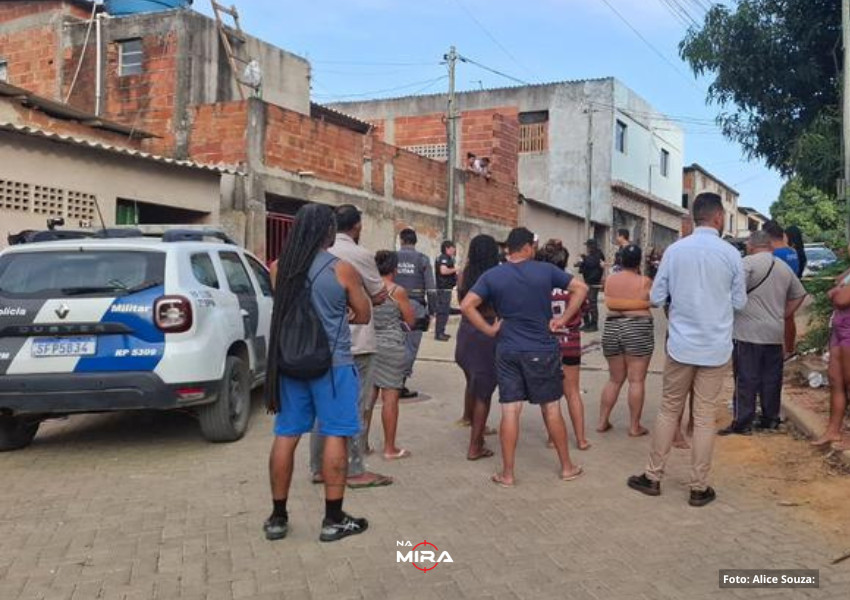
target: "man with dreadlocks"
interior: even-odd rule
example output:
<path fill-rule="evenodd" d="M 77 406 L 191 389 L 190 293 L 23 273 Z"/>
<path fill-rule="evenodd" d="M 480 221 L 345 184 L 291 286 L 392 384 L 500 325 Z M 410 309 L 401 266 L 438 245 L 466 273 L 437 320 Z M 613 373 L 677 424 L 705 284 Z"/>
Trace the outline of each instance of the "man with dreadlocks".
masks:
<path fill-rule="evenodd" d="M 361 427 L 358 405 L 359 383 L 351 348 L 351 333 L 348 324 L 367 324 L 371 318 L 369 297 L 365 293 L 360 275 L 352 265 L 337 258 L 328 252 L 335 239 L 336 225 L 333 209 L 323 205 L 309 204 L 300 209 L 278 262 L 270 344 L 271 354 L 266 385 L 267 405 L 275 414 L 275 437 L 269 464 L 273 503 L 273 512 L 263 526 L 268 540 L 284 539 L 288 531 L 287 502 L 293 474 L 295 451 L 302 435 L 313 430 L 314 422 L 318 422 L 317 430 L 324 438 L 322 473 L 325 484 L 326 508 L 319 541 L 330 542 L 364 532 L 368 526 L 367 519 L 351 517 L 342 510 L 348 465 L 347 439 L 359 434 Z M 279 349 L 282 335 L 281 325 L 307 287 L 309 299 L 326 335 L 332 356 L 332 366 L 325 374 L 314 379 L 298 379 L 281 374 Z"/>

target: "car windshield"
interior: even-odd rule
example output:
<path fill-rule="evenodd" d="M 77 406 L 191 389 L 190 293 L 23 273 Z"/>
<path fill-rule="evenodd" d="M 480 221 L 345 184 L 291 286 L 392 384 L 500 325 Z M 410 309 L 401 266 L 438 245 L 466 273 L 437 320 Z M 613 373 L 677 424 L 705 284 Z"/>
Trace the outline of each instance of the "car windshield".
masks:
<path fill-rule="evenodd" d="M 164 282 L 165 254 L 160 252 L 95 250 L 65 251 L 11 253 L 0 258 L 0 296 L 19 298 L 44 298 L 122 296 L 160 285 Z"/>
<path fill-rule="evenodd" d="M 835 254 L 830 250 L 826 248 L 820 247 L 822 248 L 806 248 L 806 254 L 808 261 L 831 261 L 836 259 Z"/>

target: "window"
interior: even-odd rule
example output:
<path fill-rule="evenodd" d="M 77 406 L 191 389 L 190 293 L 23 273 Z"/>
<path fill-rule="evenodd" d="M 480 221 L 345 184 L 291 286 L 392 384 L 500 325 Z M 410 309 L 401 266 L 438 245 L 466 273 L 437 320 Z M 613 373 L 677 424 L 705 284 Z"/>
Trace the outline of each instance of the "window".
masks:
<path fill-rule="evenodd" d="M 520 137 L 519 152 L 523 153 L 532 152 L 545 152 L 548 148 L 548 127 L 549 115 L 548 111 L 537 111 L 533 112 L 519 113 L 520 133 Z"/>
<path fill-rule="evenodd" d="M 689 208 L 689 195 L 687 194 L 683 194 L 682 197 L 682 208 L 687 209 Z"/>
<path fill-rule="evenodd" d="M 669 177 L 670 154 L 667 150 L 663 149 L 661 151 L 661 160 L 660 164 L 661 170 L 661 175 L 664 177 Z"/>
<path fill-rule="evenodd" d="M 261 263 L 252 257 L 246 255 L 247 260 L 259 283 L 262 292 L 264 296 L 269 297 L 273 296 L 273 291 L 271 279 L 269 272 Z"/>
<path fill-rule="evenodd" d="M 8 63 L 5 59 L 0 59 L 0 82 L 8 82 Z"/>
<path fill-rule="evenodd" d="M 119 76 L 140 75 L 143 71 L 143 45 L 141 39 L 137 38 L 119 42 L 120 49 L 119 58 Z"/>
<path fill-rule="evenodd" d="M 219 282 L 211 257 L 205 253 L 193 254 L 190 259 L 193 275 L 198 282 L 207 287 L 219 289 Z"/>
<path fill-rule="evenodd" d="M 237 295 L 254 295 L 255 291 L 247 271 L 239 255 L 233 252 L 221 252 L 220 256 L 226 277 L 231 291 Z"/>
<path fill-rule="evenodd" d="M 616 123 L 616 150 L 621 153 L 625 154 L 627 151 L 627 134 L 628 126 L 623 122 L 618 120 Z"/>
<path fill-rule="evenodd" d="M 729 220 L 728 233 L 733 234 L 735 233 L 734 214 L 730 214 L 729 216 Z"/>

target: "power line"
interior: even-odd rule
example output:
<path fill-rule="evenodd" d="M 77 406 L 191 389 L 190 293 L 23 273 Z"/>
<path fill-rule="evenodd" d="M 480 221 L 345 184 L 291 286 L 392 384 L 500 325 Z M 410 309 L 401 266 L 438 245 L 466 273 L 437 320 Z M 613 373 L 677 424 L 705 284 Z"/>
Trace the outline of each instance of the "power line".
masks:
<path fill-rule="evenodd" d="M 659 0 L 660 3 L 667 11 L 669 13 L 686 28 L 690 26 L 691 24 L 685 16 L 678 10 L 675 7 L 670 0 Z"/>
<path fill-rule="evenodd" d="M 463 56 L 458 56 L 459 60 L 462 62 L 472 64 L 480 68 L 499 76 L 523 85 L 532 85 L 528 82 L 512 76 L 505 73 L 482 64 L 467 57 Z"/>
<path fill-rule="evenodd" d="M 435 61 L 425 62 L 369 62 L 357 61 L 335 60 L 311 60 L 310 62 L 314 64 L 342 65 L 363 66 L 433 66 L 439 64 Z"/>
<path fill-rule="evenodd" d="M 454 0 L 455 4 L 459 6 L 462 10 L 477 27 L 510 59 L 518 66 L 527 73 L 534 79 L 538 79 L 534 72 L 518 60 L 492 33 L 488 30 L 468 7 L 464 4 L 463 0 Z"/>
<path fill-rule="evenodd" d="M 693 80 L 682 72 L 676 65 L 633 26 L 630 21 L 607 0 L 600 0 L 649 48 L 684 79 L 698 90 L 702 91 Z"/>
<path fill-rule="evenodd" d="M 446 75 L 434 79 L 418 81 L 390 88 L 359 93 L 343 94 L 315 94 L 318 96 L 329 99 L 360 98 L 388 93 L 424 85 L 426 89 L 440 81 L 446 79 Z"/>

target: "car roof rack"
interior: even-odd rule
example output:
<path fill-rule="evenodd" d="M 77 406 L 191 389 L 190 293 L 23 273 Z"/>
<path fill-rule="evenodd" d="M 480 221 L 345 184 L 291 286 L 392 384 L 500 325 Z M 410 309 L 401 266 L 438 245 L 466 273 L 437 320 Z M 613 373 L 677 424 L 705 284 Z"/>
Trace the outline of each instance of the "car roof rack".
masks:
<path fill-rule="evenodd" d="M 239 245 L 223 231 L 212 229 L 174 229 L 163 232 L 162 239 L 163 242 L 201 242 L 208 238 L 214 238 L 231 245 Z"/>
<path fill-rule="evenodd" d="M 98 239 L 113 239 L 136 238 L 145 237 L 141 230 L 130 228 L 105 228 L 103 229 L 95 230 L 91 237 Z"/>

